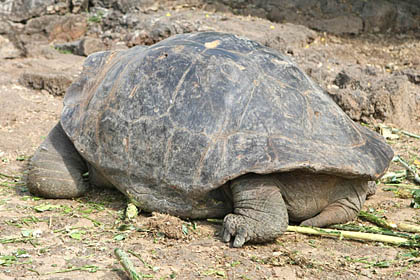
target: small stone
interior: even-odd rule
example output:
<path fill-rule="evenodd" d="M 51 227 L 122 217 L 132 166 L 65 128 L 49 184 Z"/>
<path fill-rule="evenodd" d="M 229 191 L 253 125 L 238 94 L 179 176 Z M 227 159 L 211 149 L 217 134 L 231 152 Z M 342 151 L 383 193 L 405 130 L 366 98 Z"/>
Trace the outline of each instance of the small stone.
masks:
<path fill-rule="evenodd" d="M 43 231 L 39 229 L 37 229 L 32 232 L 33 237 L 38 238 L 42 235 Z"/>
<path fill-rule="evenodd" d="M 273 273 L 277 280 L 278 279 L 291 280 L 296 279 L 296 274 L 294 269 L 290 267 L 274 267 L 273 269 Z"/>
<path fill-rule="evenodd" d="M 16 48 L 13 44 L 8 38 L 4 36 L 0 36 L 0 59 L 11 59 L 20 57 L 21 53 L 19 49 Z"/>
<path fill-rule="evenodd" d="M 105 45 L 104 44 L 100 39 L 89 37 L 84 37 L 80 42 L 80 54 L 86 56 L 87 56 L 95 52 L 102 51 L 106 49 Z"/>
<path fill-rule="evenodd" d="M 83 56 L 87 56 L 95 52 L 102 51 L 106 49 L 106 47 L 104 44 L 100 39 L 88 37 L 83 38 L 83 39 L 66 43 L 60 44 L 55 44 L 54 47 L 59 50 L 65 52 L 69 52 L 73 54 Z"/>

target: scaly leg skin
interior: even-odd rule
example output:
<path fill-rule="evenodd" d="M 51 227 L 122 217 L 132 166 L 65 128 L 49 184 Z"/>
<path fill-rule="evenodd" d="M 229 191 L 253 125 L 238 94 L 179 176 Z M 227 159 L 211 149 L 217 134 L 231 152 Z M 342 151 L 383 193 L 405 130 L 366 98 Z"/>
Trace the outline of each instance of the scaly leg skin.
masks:
<path fill-rule="evenodd" d="M 344 186 L 352 190 L 346 198 L 339 199 L 326 207 L 317 215 L 302 222 L 300 225 L 303 226 L 324 227 L 329 225 L 345 223 L 354 219 L 357 215 L 361 209 L 365 201 L 368 190 L 373 186 L 367 182 L 358 182 L 354 182 L 352 186 Z M 338 190 L 341 188 L 337 188 Z M 345 182 L 348 183 L 349 181 Z"/>
<path fill-rule="evenodd" d="M 85 181 L 82 176 L 88 169 L 86 163 L 76 150 L 73 144 L 68 138 L 59 122 L 50 132 L 46 139 L 37 150 L 31 160 L 27 180 L 27 185 L 30 192 L 35 195 L 47 198 L 73 198 L 83 195 L 89 187 L 89 183 Z"/>
<path fill-rule="evenodd" d="M 231 185 L 234 207 L 234 213 L 226 216 L 223 223 L 222 236 L 224 242 L 228 242 L 234 237 L 233 247 L 242 247 L 245 242 L 263 242 L 272 241 L 286 231 L 288 224 L 288 218 L 287 209 L 279 189 L 271 175 L 262 175 L 250 174 L 239 178 L 232 181 Z"/>
<path fill-rule="evenodd" d="M 366 199 L 368 199 L 373 196 L 376 192 L 377 186 L 375 181 L 370 181 L 369 180 L 368 185 L 366 196 Z"/>

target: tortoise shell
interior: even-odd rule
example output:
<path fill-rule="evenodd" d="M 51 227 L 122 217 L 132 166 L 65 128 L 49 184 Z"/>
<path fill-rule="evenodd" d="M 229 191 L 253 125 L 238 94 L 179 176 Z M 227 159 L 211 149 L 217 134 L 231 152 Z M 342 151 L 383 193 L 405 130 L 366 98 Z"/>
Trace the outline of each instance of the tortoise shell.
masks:
<path fill-rule="evenodd" d="M 172 192 L 181 192 L 192 196 L 206 193 L 243 174 L 252 173 L 266 174 L 300 169 L 311 172 L 329 174 L 351 178 L 362 178 L 374 180 L 383 174 L 393 155 L 392 150 L 379 135 L 353 122 L 332 99 L 285 55 L 247 39 L 224 33 L 205 32 L 176 35 L 149 47 L 141 46 L 121 51 L 94 53 L 87 58 L 80 78 L 69 89 L 65 97 L 61 122 L 65 131 L 81 155 L 113 184 L 127 194 L 145 192 L 150 189 L 163 196 Z"/>

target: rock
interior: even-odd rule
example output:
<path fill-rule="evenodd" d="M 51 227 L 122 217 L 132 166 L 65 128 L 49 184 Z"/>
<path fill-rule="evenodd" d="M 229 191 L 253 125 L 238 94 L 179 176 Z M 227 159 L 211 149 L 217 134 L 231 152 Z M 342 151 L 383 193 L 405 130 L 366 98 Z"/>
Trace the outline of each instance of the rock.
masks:
<path fill-rule="evenodd" d="M 25 34 L 30 36 L 36 34 L 37 34 L 47 39 L 53 28 L 61 19 L 58 15 L 45 15 L 28 20 L 28 21 L 24 28 L 24 32 Z"/>
<path fill-rule="evenodd" d="M 334 0 L 303 0 L 299 1 L 291 0 L 276 1 L 258 0 L 245 1 L 241 0 L 228 1 L 224 0 L 155 0 L 62 0 L 4 0 L 0 5 L 0 13 L 6 15 L 10 19 L 16 22 L 23 22 L 35 17 L 50 14 L 58 14 L 79 13 L 97 8 L 113 9 L 124 14 L 137 10 L 145 12 L 176 9 L 181 6 L 204 8 L 208 10 L 222 12 L 232 12 L 238 14 L 256 16 L 278 22 L 289 22 L 297 24 L 302 24 L 315 29 L 340 34 L 379 31 L 383 32 L 389 30 L 401 32 L 420 29 L 420 7 L 417 0 L 379 0 L 375 1 L 357 0 L 350 1 Z"/>
<path fill-rule="evenodd" d="M 358 34 L 363 31 L 364 26 L 363 25 L 363 21 L 360 17 L 352 15 L 344 15 L 329 19 L 315 19 L 308 25 L 313 29 L 321 31 L 326 31 L 335 34 Z"/>
<path fill-rule="evenodd" d="M 419 10 L 419 4 L 418 2 L 415 4 L 413 3 L 412 5 L 417 5 L 413 7 L 408 4 L 404 5 L 398 5 L 396 8 L 396 13 L 394 31 L 397 32 L 405 32 L 408 30 L 416 29 L 416 25 L 418 30 L 419 28 L 420 14 L 418 10 Z M 414 14 L 418 14 L 415 17 Z"/>
<path fill-rule="evenodd" d="M 40 56 L 38 57 L 43 57 L 47 59 L 53 59 L 58 58 L 59 54 L 60 55 L 59 51 L 53 48 L 52 46 L 48 45 L 42 45 L 36 50 L 32 51 L 31 55 L 36 56 L 34 57 Z"/>
<path fill-rule="evenodd" d="M 9 59 L 16 58 L 20 57 L 21 53 L 21 51 L 17 48 L 14 45 L 7 37 L 3 36 L 0 35 L 0 59 Z"/>
<path fill-rule="evenodd" d="M 20 84 L 29 88 L 40 90 L 47 90 L 51 94 L 57 96 L 63 96 L 68 87 L 73 81 L 64 73 L 42 73 L 28 72 L 24 72 L 19 78 L 19 82 Z"/>
<path fill-rule="evenodd" d="M 106 49 L 106 47 L 100 39 L 89 37 L 82 38 L 84 39 L 62 44 L 55 44 L 54 47 L 59 50 L 62 51 L 67 51 L 77 55 L 83 56 L 87 56 L 95 52 L 102 51 Z"/>
<path fill-rule="evenodd" d="M 417 86 L 413 83 L 409 81 L 408 75 L 402 75 L 398 73 L 377 75 L 370 69 L 364 68 L 360 66 L 353 66 L 349 65 L 339 72 L 336 76 L 333 82 L 337 87 L 329 87 L 328 92 L 342 109 L 354 120 L 370 123 L 380 121 L 393 124 L 408 129 L 418 130 L 418 123 L 420 120 L 420 115 L 416 112 L 420 112 L 420 93 Z"/>
<path fill-rule="evenodd" d="M 166 16 L 167 12 L 163 13 L 159 13 L 151 15 L 141 15 L 135 20 L 131 20 L 131 24 L 133 24 L 134 31 L 127 34 L 123 40 L 127 42 L 127 46 L 131 47 L 137 45 L 151 45 L 160 41 L 173 35 L 199 31 L 199 24 L 194 20 L 190 20 L 188 13 L 174 13 L 170 17 Z"/>
<path fill-rule="evenodd" d="M 38 41 L 42 40 L 53 41 L 65 41 L 63 42 L 73 41 L 80 38 L 84 36 L 88 29 L 87 20 L 86 16 L 82 15 L 75 15 L 69 14 L 64 16 L 52 15 L 46 15 L 30 19 L 24 27 L 24 31 L 23 33 L 28 37 L 24 39 L 28 44 L 32 41 Z"/>
<path fill-rule="evenodd" d="M 288 266 L 278 267 L 274 266 L 273 269 L 273 273 L 276 279 L 283 280 L 293 280 L 297 279 L 295 270 L 294 270 L 293 266 Z"/>
<path fill-rule="evenodd" d="M 88 26 L 87 23 L 87 19 L 85 15 L 74 15 L 70 14 L 63 17 L 59 17 L 61 18 L 51 26 L 48 36 L 50 41 L 61 41 L 68 42 L 73 41 L 82 37 L 86 34 Z"/>
<path fill-rule="evenodd" d="M 76 41 L 63 43 L 61 44 L 54 44 L 54 48 L 60 52 L 63 53 L 70 53 L 78 55 L 84 55 L 82 54 L 78 54 L 80 46 L 80 40 L 78 40 Z"/>
<path fill-rule="evenodd" d="M 264 45 L 284 51 L 299 47 L 303 47 L 314 40 L 316 33 L 304 26 L 298 25 L 272 23 L 258 18 L 244 17 L 228 17 L 218 14 L 212 14 L 210 17 L 206 12 L 196 11 L 194 13 L 182 11 L 175 11 L 171 12 L 171 16 L 167 16 L 167 12 L 157 12 L 152 15 L 144 14 L 127 14 L 123 22 L 110 21 L 108 18 L 103 21 L 113 33 L 117 33 L 121 25 L 130 23 L 130 29 L 134 30 L 126 34 L 123 39 L 129 47 L 137 45 L 151 45 L 173 35 L 182 33 L 211 30 L 215 31 L 233 33 L 259 42 Z M 124 30 L 119 31 L 124 32 Z"/>
<path fill-rule="evenodd" d="M 264 18 L 277 22 L 289 22 L 297 24 L 301 24 L 321 31 L 325 31 L 337 34 L 356 34 L 360 32 L 384 32 L 389 30 L 401 32 L 420 29 L 420 6 L 418 1 L 414 0 L 379 0 L 375 1 L 357 0 L 348 1 L 336 0 L 303 0 L 299 1 L 293 0 L 272 1 L 262 0 L 256 0 L 246 1 L 240 0 L 232 1 L 220 0 L 208 1 L 204 0 L 198 1 L 191 1 L 198 6 L 202 6 L 213 11 L 226 12 L 230 11 L 237 14 L 258 16 Z M 159 2 L 162 6 L 169 0 L 160 0 Z"/>
<path fill-rule="evenodd" d="M 100 39 L 89 37 L 84 37 L 80 42 L 80 51 L 81 55 L 87 56 L 95 52 L 102 51 L 106 49 L 106 47 Z"/>
<path fill-rule="evenodd" d="M 15 22 L 23 22 L 35 17 L 37 17 L 48 14 L 65 14 L 69 12 L 67 0 L 6 0 L 0 3 L 0 11 L 9 19 Z"/>
<path fill-rule="evenodd" d="M 108 8 L 112 8 L 121 12 L 126 13 L 130 11 L 135 8 L 141 8 L 153 6 L 154 2 L 153 0 L 91 0 L 91 1 L 94 6 L 98 6 Z M 164 2 L 166 1 L 162 1 L 160 2 Z M 165 2 L 169 2 L 171 1 L 167 1 Z"/>
<path fill-rule="evenodd" d="M 417 71 L 413 69 L 408 69 L 398 72 L 403 75 L 407 76 L 408 80 L 412 83 L 416 85 L 420 85 L 420 71 Z"/>
<path fill-rule="evenodd" d="M 77 13 L 88 10 L 89 5 L 89 0 L 69 0 L 71 3 L 71 12 L 73 13 Z"/>
<path fill-rule="evenodd" d="M 374 1 L 367 1 L 362 10 L 361 15 L 364 21 L 364 31 L 372 32 L 385 31 L 388 29 L 392 29 L 394 27 L 391 25 L 395 24 L 396 13 L 396 9 L 395 5 L 387 1 L 383 0 L 378 0 Z"/>

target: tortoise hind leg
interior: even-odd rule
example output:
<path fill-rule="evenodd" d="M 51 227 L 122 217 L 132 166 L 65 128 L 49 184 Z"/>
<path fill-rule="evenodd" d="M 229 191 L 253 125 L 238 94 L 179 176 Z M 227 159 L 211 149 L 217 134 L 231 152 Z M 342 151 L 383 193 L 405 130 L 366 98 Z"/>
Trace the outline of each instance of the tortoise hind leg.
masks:
<path fill-rule="evenodd" d="M 31 160 L 27 180 L 27 185 L 29 190 L 32 194 L 48 198 L 73 198 L 83 195 L 89 187 L 89 183 L 84 180 L 82 174 L 88 171 L 86 163 L 76 150 L 73 144 L 67 136 L 59 122 L 50 132 L 47 137 L 37 150 Z"/>
<path fill-rule="evenodd" d="M 347 196 L 338 199 L 334 201 L 327 206 L 317 215 L 301 222 L 301 226 L 306 226 L 323 227 L 334 224 L 339 224 L 349 222 L 355 218 L 361 209 L 365 201 L 368 192 L 372 186 L 371 184 L 366 181 L 352 180 L 343 180 L 336 188 L 337 194 L 343 193 Z"/>
<path fill-rule="evenodd" d="M 288 215 L 286 206 L 276 182 L 272 176 L 266 175 L 248 174 L 232 181 L 231 187 L 234 205 L 234 213 L 226 216 L 224 220 L 222 232 L 224 242 L 228 242 L 234 237 L 233 247 L 241 247 L 246 241 L 259 242 L 264 242 L 273 240 L 285 232 L 288 225 Z"/>

